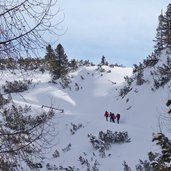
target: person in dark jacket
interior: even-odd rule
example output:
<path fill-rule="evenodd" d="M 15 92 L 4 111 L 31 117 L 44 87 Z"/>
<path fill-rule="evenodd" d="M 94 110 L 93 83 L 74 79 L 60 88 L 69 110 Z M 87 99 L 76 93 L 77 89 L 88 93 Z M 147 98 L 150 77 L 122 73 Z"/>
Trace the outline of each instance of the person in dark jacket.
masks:
<path fill-rule="evenodd" d="M 113 122 L 113 114 L 114 113 L 110 112 L 110 122 Z"/>
<path fill-rule="evenodd" d="M 120 114 L 118 112 L 116 116 L 117 122 L 119 125 L 120 118 Z"/>
<path fill-rule="evenodd" d="M 112 113 L 112 117 L 114 124 L 115 122 L 116 117 L 114 113 Z"/>
<path fill-rule="evenodd" d="M 114 113 L 110 112 L 110 122 L 115 122 L 115 114 Z"/>

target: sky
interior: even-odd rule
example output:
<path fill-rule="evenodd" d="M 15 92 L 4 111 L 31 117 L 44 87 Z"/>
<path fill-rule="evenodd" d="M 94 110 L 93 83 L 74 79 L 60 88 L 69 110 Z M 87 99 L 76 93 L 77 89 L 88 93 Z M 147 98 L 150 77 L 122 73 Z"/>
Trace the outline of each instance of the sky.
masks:
<path fill-rule="evenodd" d="M 153 52 L 154 41 L 158 22 L 158 16 L 160 15 L 161 11 L 165 12 L 166 8 L 169 3 L 169 0 L 142 0 L 144 1 L 136 0 L 88 0 L 84 1 L 80 0 L 58 0 L 58 4 L 60 7 L 61 12 L 64 17 L 64 20 L 61 25 L 65 33 L 58 38 L 57 42 L 62 44 L 67 55 L 69 59 L 80 59 L 89 60 L 96 64 L 100 63 L 103 54 L 109 63 L 115 63 L 122 64 L 125 66 L 131 66 L 140 62 Z"/>

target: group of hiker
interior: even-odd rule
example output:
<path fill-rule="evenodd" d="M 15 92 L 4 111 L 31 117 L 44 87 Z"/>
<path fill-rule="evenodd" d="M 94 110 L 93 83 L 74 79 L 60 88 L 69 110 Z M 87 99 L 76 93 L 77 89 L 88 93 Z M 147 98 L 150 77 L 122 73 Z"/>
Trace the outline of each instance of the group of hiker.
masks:
<path fill-rule="evenodd" d="M 114 122 L 115 124 L 115 120 L 116 118 L 116 122 L 119 124 L 120 119 L 120 115 L 118 112 L 115 116 L 115 114 L 111 112 L 110 113 L 107 111 L 105 111 L 104 116 L 106 119 L 107 122 L 109 117 L 110 118 L 110 122 Z"/>

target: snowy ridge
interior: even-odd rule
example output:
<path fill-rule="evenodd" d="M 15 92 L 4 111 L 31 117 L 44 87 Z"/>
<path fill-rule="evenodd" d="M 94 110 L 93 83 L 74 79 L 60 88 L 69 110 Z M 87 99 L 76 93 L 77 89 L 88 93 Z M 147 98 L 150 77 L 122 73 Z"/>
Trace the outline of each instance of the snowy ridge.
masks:
<path fill-rule="evenodd" d="M 123 98 L 119 96 L 120 87 L 122 87 L 127 83 L 124 83 L 124 76 L 132 76 L 132 68 L 123 68 L 117 67 L 111 68 L 107 66 L 102 66 L 105 70 L 104 72 L 100 72 L 97 66 L 79 67 L 78 70 L 70 74 L 71 83 L 70 84 L 70 88 L 62 89 L 59 82 L 55 84 L 48 82 L 51 80 L 49 73 L 40 74 L 39 72 L 30 74 L 26 77 L 32 79 L 34 84 L 29 90 L 18 94 L 13 93 L 12 96 L 14 102 L 21 105 L 26 104 L 31 105 L 32 109 L 37 113 L 45 109 L 40 108 L 42 105 L 46 105 L 64 109 L 64 114 L 56 112 L 53 122 L 57 136 L 53 140 L 52 144 L 56 144 L 48 151 L 46 151 L 45 158 L 42 162 L 44 167 L 40 170 L 44 171 L 48 170 L 46 166 L 49 162 L 49 168 L 59 170 L 60 166 L 67 168 L 70 166 L 76 170 L 87 171 L 87 165 L 81 165 L 79 158 L 81 156 L 89 162 L 91 170 L 94 165 L 97 161 L 97 168 L 101 171 L 123 171 L 123 161 L 125 161 L 134 168 L 135 164 L 137 164 L 139 159 L 146 159 L 148 152 L 156 148 L 151 141 L 153 132 L 159 132 L 159 122 L 160 124 L 160 128 L 165 127 L 160 123 L 161 114 L 165 114 L 167 111 L 165 104 L 170 96 L 171 88 L 170 89 L 171 81 L 166 84 L 164 88 L 160 88 L 155 91 L 151 90 L 152 82 L 151 84 L 152 77 L 149 72 L 155 68 L 148 68 L 144 70 L 144 80 L 150 80 L 138 87 L 134 81 L 132 84 L 132 90 Z M 113 144 L 110 149 L 106 151 L 106 156 L 103 158 L 100 157 L 98 151 L 93 148 L 88 137 L 88 133 L 98 137 L 100 131 L 106 132 L 107 130 L 116 131 L 127 131 L 131 141 L 130 143 L 117 144 Z M 121 119 L 120 124 L 108 122 L 104 118 L 103 114 L 105 110 L 121 114 Z M 6 76 L 1 78 L 1 84 L 4 84 L 6 80 L 16 79 L 17 76 L 10 73 L 5 73 Z M 54 158 L 53 155 L 56 149 L 59 153 L 59 157 Z M 165 62 L 161 57 L 158 64 Z M 74 124 L 77 128 L 74 132 Z M 29 168 L 25 168 L 25 170 L 29 170 Z"/>

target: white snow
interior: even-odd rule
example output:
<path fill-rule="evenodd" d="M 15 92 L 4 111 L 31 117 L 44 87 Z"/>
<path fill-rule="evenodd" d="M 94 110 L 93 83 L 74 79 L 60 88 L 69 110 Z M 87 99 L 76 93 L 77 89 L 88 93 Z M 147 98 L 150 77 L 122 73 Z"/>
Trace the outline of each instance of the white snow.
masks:
<path fill-rule="evenodd" d="M 159 128 L 165 127 L 161 124 L 160 119 L 162 114 L 166 114 L 167 110 L 165 106 L 166 101 L 171 97 L 170 92 L 169 83 L 165 86 L 168 88 L 161 88 L 153 93 L 150 88 L 150 83 L 146 83 L 142 86 L 134 86 L 133 90 L 124 98 L 119 97 L 119 86 L 124 85 L 124 76 L 131 76 L 132 72 L 132 68 L 123 68 L 117 67 L 111 68 L 107 66 L 104 67 L 106 71 L 111 70 L 111 72 L 102 72 L 97 71 L 97 66 L 82 67 L 77 71 L 71 73 L 72 77 L 71 90 L 67 88 L 63 90 L 59 84 L 49 83 L 50 79 L 49 73 L 42 74 L 38 72 L 27 74 L 26 79 L 33 79 L 34 86 L 32 86 L 29 90 L 22 93 L 15 94 L 11 94 L 14 102 L 21 105 L 26 104 L 31 105 L 33 110 L 38 112 L 42 110 L 42 105 L 46 105 L 64 109 L 64 113 L 63 114 L 56 112 L 53 120 L 56 131 L 56 137 L 53 137 L 54 146 L 47 152 L 44 162 L 45 163 L 55 164 L 58 168 L 61 164 L 63 167 L 74 166 L 77 168 L 81 168 L 81 171 L 86 171 L 86 167 L 81 165 L 78 160 L 80 155 L 84 157 L 93 165 L 96 158 L 100 164 L 98 167 L 100 171 L 123 171 L 123 161 L 125 161 L 133 168 L 137 164 L 139 159 L 147 159 L 147 153 L 157 148 L 152 141 L 152 132 L 159 132 Z M 88 134 L 92 134 L 98 136 L 99 130 L 104 132 L 108 129 L 112 131 L 127 131 L 131 141 L 130 143 L 118 144 L 113 144 L 111 148 L 106 153 L 106 158 L 101 158 L 96 150 L 91 145 L 88 138 Z M 121 114 L 120 124 L 108 122 L 105 119 L 103 115 L 105 110 Z M 9 72 L 7 72 L 1 76 L 1 84 L 4 84 L 6 80 L 11 81 L 16 78 L 21 79 L 23 78 L 23 74 L 14 75 Z M 76 131 L 73 136 L 70 131 L 72 127 L 71 123 L 76 124 L 74 125 L 82 124 L 82 127 Z M 60 157 L 54 159 L 52 155 L 56 149 L 60 152 Z M 66 152 L 62 150 L 69 144 L 71 144 L 71 150 Z M 75 83 L 79 85 L 79 91 L 75 91 Z M 46 167 L 44 167 L 41 171 L 47 171 Z M 146 73 L 146 77 L 150 77 L 148 73 Z"/>

